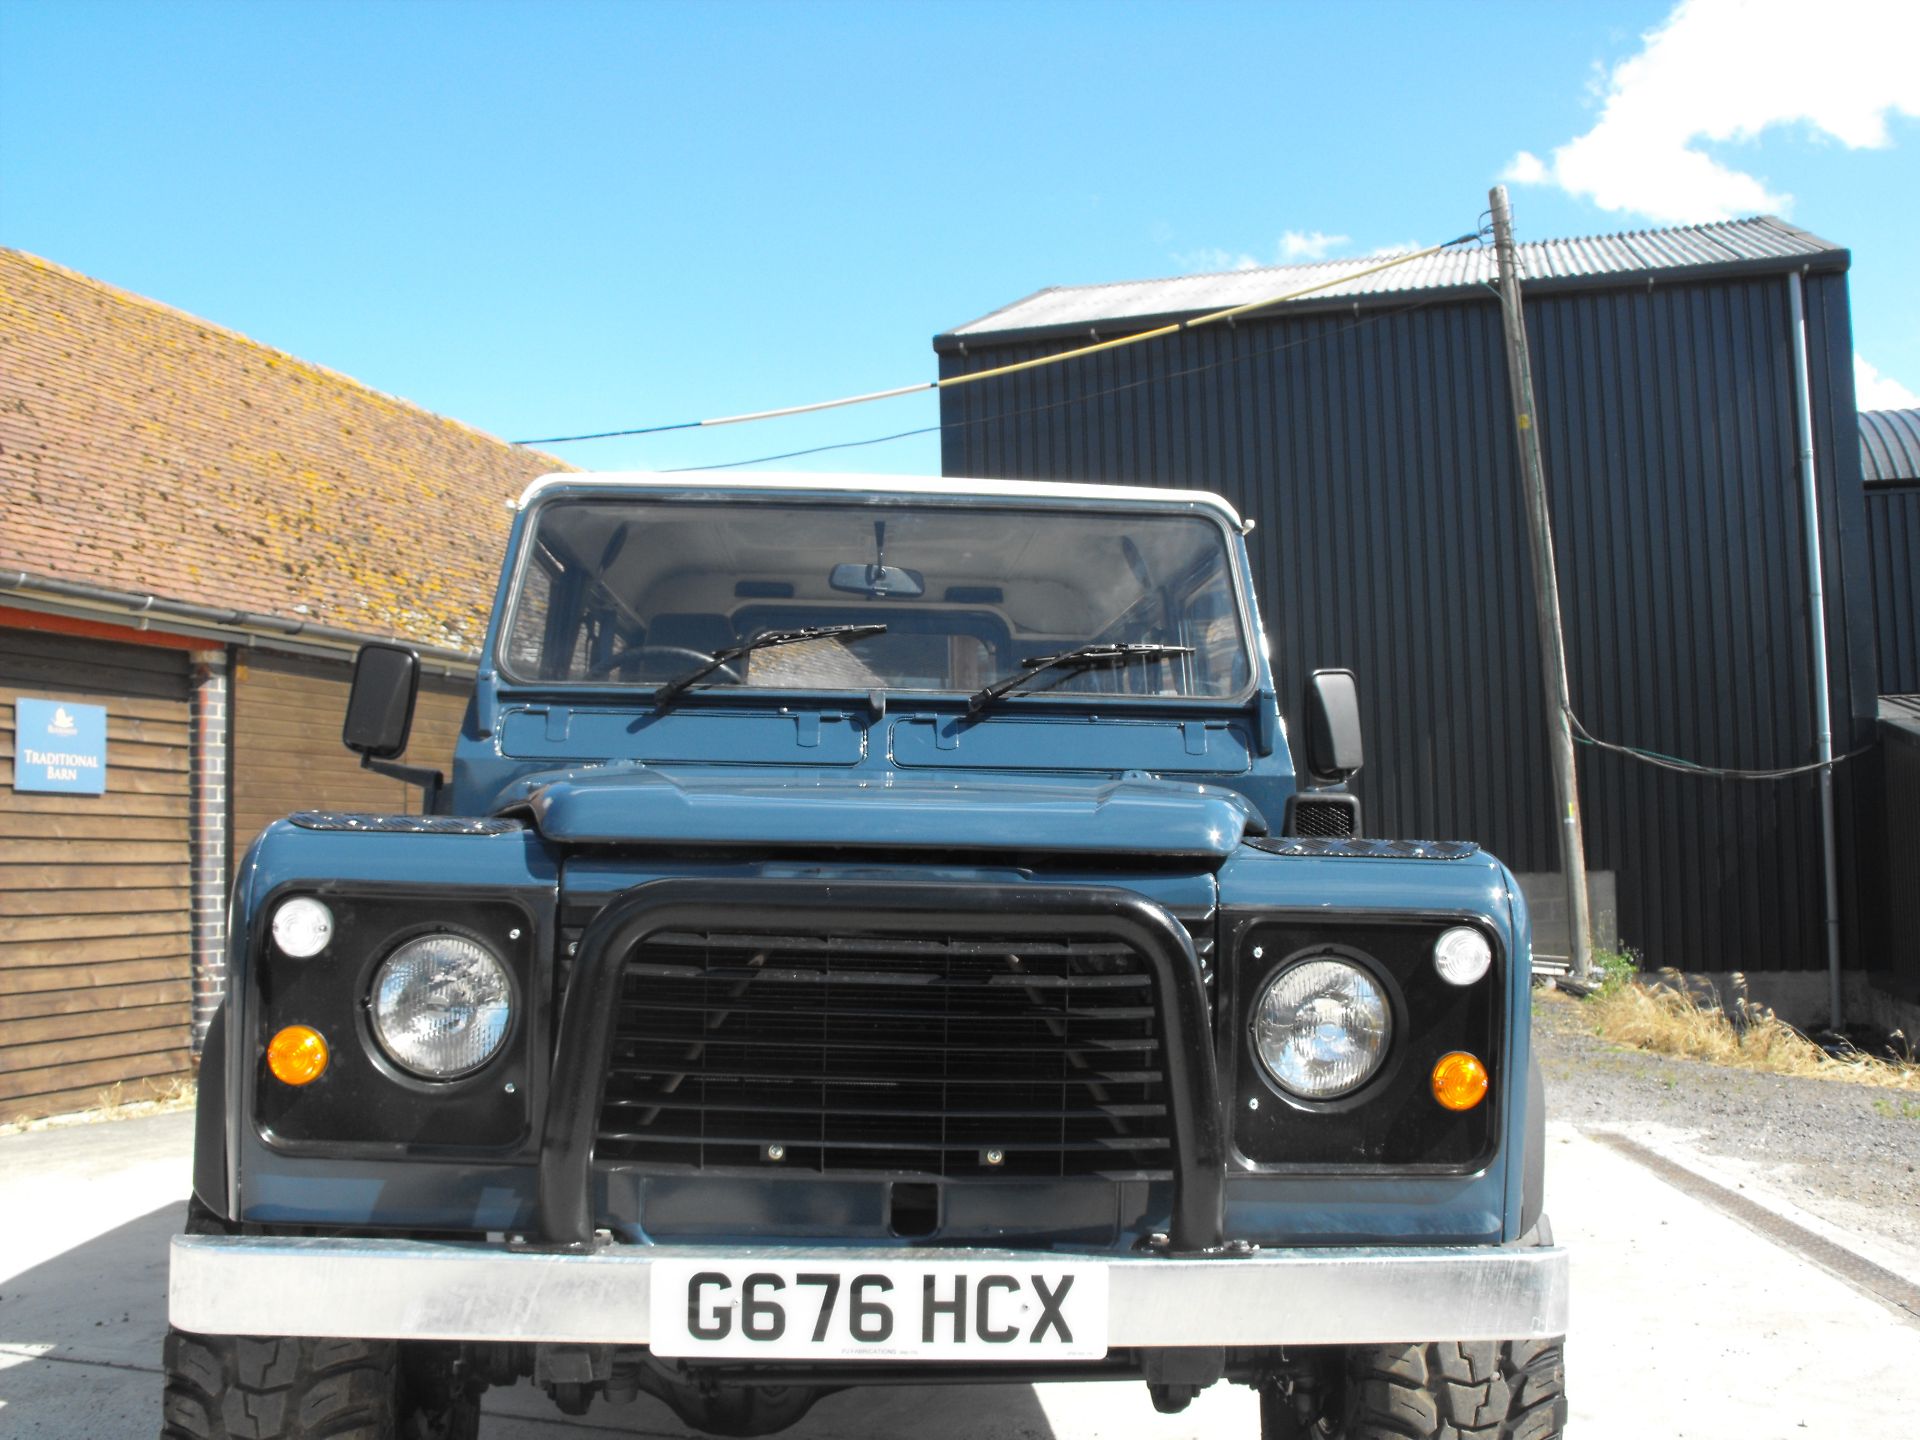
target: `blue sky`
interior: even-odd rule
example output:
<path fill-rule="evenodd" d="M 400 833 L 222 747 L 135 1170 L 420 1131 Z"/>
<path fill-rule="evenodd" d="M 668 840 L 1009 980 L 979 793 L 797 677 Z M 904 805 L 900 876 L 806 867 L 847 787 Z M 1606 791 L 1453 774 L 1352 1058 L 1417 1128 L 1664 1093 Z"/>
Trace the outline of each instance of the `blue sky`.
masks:
<path fill-rule="evenodd" d="M 1920 6 L 1832 0 L 1813 10 L 1776 0 L 1547 5 L 565 3 L 133 4 L 0 0 L 0 241 L 148 295 L 510 439 L 663 422 L 808 401 L 931 377 L 931 335 L 1039 288 L 1437 241 L 1474 228 L 1491 182 L 1511 176 L 1522 239 L 1601 232 L 1771 208 L 1852 250 L 1856 346 L 1896 403 L 1920 388 L 1920 74 Z M 935 400 L 922 395 L 802 420 L 555 448 L 571 461 L 601 468 L 722 462 L 935 424 Z M 936 436 L 802 461 L 815 468 L 937 472 Z"/>

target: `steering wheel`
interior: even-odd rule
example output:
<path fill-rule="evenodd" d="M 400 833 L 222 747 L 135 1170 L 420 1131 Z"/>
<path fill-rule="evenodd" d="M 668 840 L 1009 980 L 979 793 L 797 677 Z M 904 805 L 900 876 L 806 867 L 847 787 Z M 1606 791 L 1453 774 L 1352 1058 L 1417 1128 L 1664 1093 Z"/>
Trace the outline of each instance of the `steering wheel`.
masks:
<path fill-rule="evenodd" d="M 676 667 L 676 673 L 681 673 L 713 661 L 710 653 L 684 646 L 643 644 L 625 649 L 587 670 L 585 678 L 593 679 L 614 674 L 652 658 L 670 658 L 683 663 Z M 714 670 L 708 678 L 724 677 L 736 684 L 743 683 L 743 676 L 729 663 Z M 670 675 L 657 678 L 671 679 Z"/>

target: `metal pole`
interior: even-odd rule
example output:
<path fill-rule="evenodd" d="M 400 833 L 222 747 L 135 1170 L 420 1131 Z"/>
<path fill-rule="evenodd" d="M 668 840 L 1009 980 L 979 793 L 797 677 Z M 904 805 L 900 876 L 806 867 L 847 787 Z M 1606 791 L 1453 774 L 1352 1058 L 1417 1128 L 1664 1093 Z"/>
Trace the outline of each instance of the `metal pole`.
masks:
<path fill-rule="evenodd" d="M 1560 846 L 1567 893 L 1572 975 L 1577 982 L 1588 982 L 1591 971 L 1591 935 L 1582 824 L 1579 808 L 1564 645 L 1553 544 L 1538 430 L 1529 353 L 1522 312 L 1518 270 L 1506 187 L 1497 185 L 1490 193 L 1511 392 L 1528 515 L 1542 675 L 1549 720 L 1556 795 L 1562 820 Z"/>
<path fill-rule="evenodd" d="M 1803 284 L 1800 272 L 1789 274 L 1798 442 L 1798 462 L 1803 496 L 1805 537 L 1809 578 L 1809 621 L 1813 663 L 1814 710 L 1817 735 L 1824 858 L 1828 972 L 1831 1029 L 1840 1030 L 1844 1021 L 1841 976 L 1841 924 L 1832 760 L 1833 754 L 1829 669 L 1817 481 L 1815 462 Z"/>

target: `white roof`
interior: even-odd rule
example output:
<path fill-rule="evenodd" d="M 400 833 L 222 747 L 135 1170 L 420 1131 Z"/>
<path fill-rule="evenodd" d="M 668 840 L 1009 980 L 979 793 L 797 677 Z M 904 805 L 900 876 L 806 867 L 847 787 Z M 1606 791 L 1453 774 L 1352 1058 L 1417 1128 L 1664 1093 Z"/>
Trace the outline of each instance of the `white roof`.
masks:
<path fill-rule="evenodd" d="M 544 489 L 565 487 L 689 491 L 774 491 L 988 497 L 1006 499 L 1051 499 L 1200 506 L 1213 510 L 1239 531 L 1248 528 L 1232 505 L 1212 492 L 1162 487 L 944 477 L 737 471 L 723 474 L 712 472 L 555 472 L 536 478 L 519 497 L 522 509 Z"/>

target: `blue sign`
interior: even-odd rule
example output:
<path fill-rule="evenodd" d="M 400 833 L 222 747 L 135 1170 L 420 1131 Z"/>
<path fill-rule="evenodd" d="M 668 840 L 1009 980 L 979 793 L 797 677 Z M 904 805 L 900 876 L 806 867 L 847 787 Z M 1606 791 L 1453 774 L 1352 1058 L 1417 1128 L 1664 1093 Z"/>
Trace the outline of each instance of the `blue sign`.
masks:
<path fill-rule="evenodd" d="M 15 702 L 15 791 L 31 791 L 100 794 L 104 792 L 107 764 L 106 711 L 103 706 L 19 697 Z"/>

